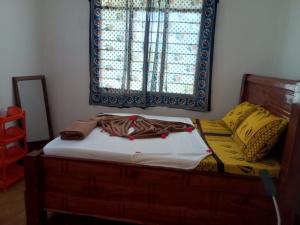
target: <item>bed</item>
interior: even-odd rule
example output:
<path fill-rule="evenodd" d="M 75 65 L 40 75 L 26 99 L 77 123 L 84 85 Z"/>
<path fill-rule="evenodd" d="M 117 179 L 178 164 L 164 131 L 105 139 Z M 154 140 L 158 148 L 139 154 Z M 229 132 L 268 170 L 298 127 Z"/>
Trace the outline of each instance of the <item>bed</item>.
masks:
<path fill-rule="evenodd" d="M 209 171 L 187 170 L 157 166 L 140 165 L 124 162 L 115 162 L 96 159 L 88 159 L 49 155 L 45 155 L 41 149 L 28 154 L 25 159 L 25 171 L 26 189 L 25 194 L 27 225 L 38 225 L 45 224 L 47 212 L 87 215 L 117 221 L 121 221 L 139 224 L 181 224 L 233 225 L 276 224 L 276 218 L 272 203 L 272 199 L 266 195 L 263 185 L 259 178 L 225 173 L 218 173 Z M 264 106 L 274 114 L 289 119 L 289 125 L 286 133 L 281 139 L 275 150 L 278 154 L 281 166 L 279 177 L 274 180 L 278 193 L 279 205 L 284 225 L 293 225 L 296 210 L 300 195 L 300 103 L 300 82 L 296 81 L 246 74 L 243 79 L 241 90 L 240 101 L 247 101 Z"/>
<path fill-rule="evenodd" d="M 179 132 L 173 133 L 166 138 L 157 138 L 135 139 L 130 141 L 126 138 L 111 135 L 103 130 L 99 127 L 96 127 L 85 139 L 80 141 L 64 140 L 58 137 L 46 145 L 43 149 L 44 154 L 48 155 L 77 158 L 82 159 L 96 159 L 104 161 L 118 162 L 145 165 L 177 168 L 186 169 L 192 169 L 196 167 L 202 159 L 211 154 L 207 145 L 201 137 L 196 128 L 190 132 Z M 138 115 L 148 119 L 159 119 L 165 121 L 174 121 L 193 125 L 191 118 L 142 115 Z M 124 116 L 130 116 L 130 114 L 121 113 L 113 115 Z M 134 130 L 132 128 L 129 132 Z"/>

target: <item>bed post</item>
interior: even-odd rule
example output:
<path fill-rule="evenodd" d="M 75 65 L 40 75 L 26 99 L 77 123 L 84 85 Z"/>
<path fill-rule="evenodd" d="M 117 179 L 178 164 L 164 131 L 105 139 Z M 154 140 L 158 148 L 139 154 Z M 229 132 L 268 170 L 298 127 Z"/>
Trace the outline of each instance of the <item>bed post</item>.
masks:
<path fill-rule="evenodd" d="M 281 212 L 283 225 L 293 225 L 295 220 L 296 211 L 300 201 L 300 162 L 300 81 L 296 86 L 293 102 L 292 114 L 290 120 L 285 143 L 284 148 L 284 152 L 283 154 L 279 188 L 279 205 Z"/>
<path fill-rule="evenodd" d="M 40 156 L 42 152 L 41 150 L 37 151 L 33 151 L 28 154 L 25 158 L 25 199 L 26 215 L 26 219 L 27 225 L 40 225 L 45 224 L 46 218 L 46 212 L 42 210 L 40 199 L 40 179 L 41 175 L 40 160 Z"/>
<path fill-rule="evenodd" d="M 246 95 L 246 86 L 247 78 L 251 75 L 249 74 L 244 74 L 242 79 L 240 93 L 239 103 L 243 103 L 241 102 L 245 101 Z"/>

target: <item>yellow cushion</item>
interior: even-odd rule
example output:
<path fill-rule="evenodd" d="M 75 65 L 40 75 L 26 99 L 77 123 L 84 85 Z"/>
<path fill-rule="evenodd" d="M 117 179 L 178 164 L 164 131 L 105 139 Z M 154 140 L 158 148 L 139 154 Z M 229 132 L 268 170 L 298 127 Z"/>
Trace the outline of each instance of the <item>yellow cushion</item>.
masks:
<path fill-rule="evenodd" d="M 237 143 L 231 137 L 221 136 L 205 136 L 207 142 L 212 149 L 220 164 L 222 164 L 224 172 L 232 174 L 244 175 L 251 176 L 258 176 L 261 169 L 267 170 L 272 177 L 278 177 L 280 172 L 280 163 L 274 158 L 269 157 L 259 161 L 260 162 L 247 162 Z M 213 161 L 212 156 L 210 156 L 204 160 L 200 162 L 200 164 L 197 169 L 209 170 L 206 168 L 215 168 L 218 161 Z M 209 163 L 214 165 L 207 166 Z M 220 168 L 220 165 L 217 167 Z"/>
<path fill-rule="evenodd" d="M 194 124 L 196 124 L 198 128 L 199 124 L 200 126 L 200 131 L 204 134 L 208 134 L 215 135 L 213 134 L 220 135 L 230 135 L 232 134 L 231 130 L 227 127 L 223 120 L 215 120 L 197 119 L 193 119 Z"/>
<path fill-rule="evenodd" d="M 236 141 L 245 157 L 246 160 L 254 162 L 264 157 L 269 153 L 271 149 L 276 143 L 278 138 L 285 128 L 287 124 L 287 120 L 276 116 L 272 114 L 268 111 L 261 107 L 260 106 L 257 110 L 244 120 L 233 135 L 233 139 Z"/>
<path fill-rule="evenodd" d="M 250 103 L 248 102 L 244 102 L 238 105 L 226 114 L 223 120 L 229 129 L 230 129 L 234 132 L 238 127 L 241 123 L 243 121 L 252 113 L 255 111 L 258 106 Z"/>

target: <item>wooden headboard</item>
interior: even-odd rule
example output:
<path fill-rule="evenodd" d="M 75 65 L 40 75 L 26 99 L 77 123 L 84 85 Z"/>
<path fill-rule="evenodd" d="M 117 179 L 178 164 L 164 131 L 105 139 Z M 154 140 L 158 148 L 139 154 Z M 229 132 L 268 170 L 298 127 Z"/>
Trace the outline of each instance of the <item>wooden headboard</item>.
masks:
<path fill-rule="evenodd" d="M 244 74 L 243 81 L 241 88 L 240 102 L 246 101 L 263 106 L 264 107 L 276 115 L 289 119 L 286 135 L 284 135 L 283 145 L 280 149 L 282 157 L 280 179 L 278 187 L 278 191 L 279 203 L 282 215 L 286 218 L 293 218 L 286 215 L 293 215 L 300 201 L 300 192 L 299 194 L 300 186 L 300 81 L 274 78 L 249 74 Z M 283 224 L 291 224 L 291 220 L 287 219 Z"/>
<path fill-rule="evenodd" d="M 285 118 L 290 119 L 292 111 L 292 106 L 296 98 L 300 98 L 297 95 L 297 91 L 299 96 L 300 81 L 292 80 L 279 79 L 270 77 L 261 76 L 249 74 L 245 74 L 243 80 L 241 88 L 240 102 L 247 101 L 256 104 L 261 105 L 270 111 L 274 114 Z"/>

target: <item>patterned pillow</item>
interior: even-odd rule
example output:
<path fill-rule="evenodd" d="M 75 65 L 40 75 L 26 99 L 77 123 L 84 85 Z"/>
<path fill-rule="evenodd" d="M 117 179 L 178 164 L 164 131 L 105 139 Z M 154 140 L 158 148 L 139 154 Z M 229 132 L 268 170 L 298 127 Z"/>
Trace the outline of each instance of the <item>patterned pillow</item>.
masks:
<path fill-rule="evenodd" d="M 249 115 L 255 111 L 258 106 L 250 103 L 248 102 L 244 102 L 238 105 L 225 115 L 226 116 L 222 119 L 229 128 L 234 132 L 238 127 Z"/>
<path fill-rule="evenodd" d="M 284 130 L 287 125 L 288 121 L 282 118 L 278 117 L 261 107 L 260 106 L 257 110 L 244 120 L 233 135 L 233 138 L 238 144 L 247 161 L 254 162 L 264 157 L 269 153 L 271 149 L 276 143 L 280 135 Z"/>

